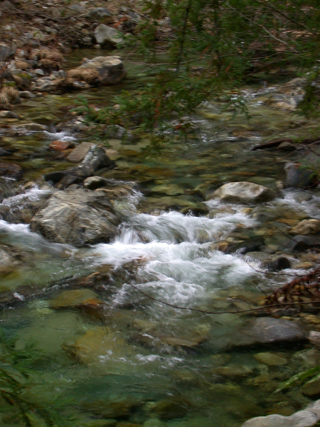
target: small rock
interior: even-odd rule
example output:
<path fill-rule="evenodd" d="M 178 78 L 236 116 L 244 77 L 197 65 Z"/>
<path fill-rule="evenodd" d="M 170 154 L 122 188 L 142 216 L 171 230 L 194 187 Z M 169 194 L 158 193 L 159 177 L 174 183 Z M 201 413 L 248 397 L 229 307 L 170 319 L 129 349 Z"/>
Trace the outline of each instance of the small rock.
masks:
<path fill-rule="evenodd" d="M 61 141 L 57 140 L 50 143 L 49 147 L 53 149 L 53 150 L 60 151 L 66 150 L 66 149 L 74 147 L 74 143 L 71 141 Z"/>

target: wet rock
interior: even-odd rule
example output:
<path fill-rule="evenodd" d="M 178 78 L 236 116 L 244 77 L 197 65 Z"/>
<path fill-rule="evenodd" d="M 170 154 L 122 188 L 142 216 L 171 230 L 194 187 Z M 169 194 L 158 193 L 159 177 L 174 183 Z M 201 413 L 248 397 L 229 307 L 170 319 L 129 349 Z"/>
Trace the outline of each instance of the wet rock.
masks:
<path fill-rule="evenodd" d="M 92 176 L 87 178 L 86 178 L 83 183 L 85 189 L 86 188 L 92 190 L 93 190 L 107 186 L 110 181 L 108 179 L 98 176 Z"/>
<path fill-rule="evenodd" d="M 18 165 L 13 163 L 8 163 L 0 162 L 0 176 L 11 177 L 9 178 L 19 179 L 22 177 L 23 173 L 22 167 Z"/>
<path fill-rule="evenodd" d="M 256 361 L 262 364 L 269 366 L 279 366 L 287 364 L 287 359 L 274 353 L 266 352 L 262 352 L 264 353 L 257 353 L 253 356 Z"/>
<path fill-rule="evenodd" d="M 288 242 L 288 246 L 291 251 L 301 252 L 302 251 L 307 251 L 305 250 L 316 248 L 320 248 L 320 234 L 317 234 L 312 236 L 306 235 L 299 235 L 295 236 Z"/>
<path fill-rule="evenodd" d="M 99 56 L 101 57 L 96 57 L 90 60 L 86 60 L 81 66 L 76 69 L 81 71 L 80 72 L 84 70 L 95 71 L 98 73 L 100 83 L 103 85 L 110 85 L 117 84 L 123 80 L 126 75 L 126 71 L 124 65 L 119 56 L 113 56 L 107 57 Z"/>
<path fill-rule="evenodd" d="M 271 415 L 263 417 L 259 417 L 253 418 L 245 422 L 241 427 L 307 427 L 312 426 L 316 424 L 320 418 L 320 400 L 317 400 L 309 405 L 305 410 L 299 411 L 295 413 L 290 416 L 284 416 L 276 414 Z"/>
<path fill-rule="evenodd" d="M 267 187 L 256 184 L 249 182 L 232 182 L 225 184 L 212 193 L 209 199 L 214 199 L 218 198 L 226 202 L 235 203 L 256 203 L 268 201 L 272 200 L 275 196 L 275 193 Z"/>
<path fill-rule="evenodd" d="M 133 354 L 133 350 L 124 340 L 120 335 L 105 327 L 96 327 L 96 328 L 89 330 L 77 340 L 72 347 L 72 351 L 75 357 L 83 363 L 89 366 L 104 363 L 106 369 L 108 370 L 108 366 L 109 358 L 116 359 L 122 358 Z"/>
<path fill-rule="evenodd" d="M 44 176 L 44 180 L 58 183 L 58 189 L 64 189 L 75 183 L 82 183 L 84 179 L 92 175 L 94 175 L 97 170 L 113 168 L 115 164 L 106 154 L 103 148 L 90 143 L 82 143 L 70 154 L 73 154 L 72 160 L 79 160 L 83 158 L 82 162 L 76 167 L 66 170 L 49 173 Z"/>
<path fill-rule="evenodd" d="M 234 334 L 233 341 L 228 344 L 232 347 L 244 347 L 258 345 L 275 344 L 295 341 L 303 341 L 307 339 L 307 332 L 298 324 L 288 320 L 265 317 L 261 317 L 251 321 L 244 327 Z"/>
<path fill-rule="evenodd" d="M 61 141 L 57 140 L 50 143 L 49 147 L 54 150 L 59 151 L 63 151 L 69 148 L 73 148 L 74 147 L 74 143 L 71 141 Z"/>
<path fill-rule="evenodd" d="M 88 142 L 87 142 L 83 142 L 75 148 L 67 157 L 66 160 L 73 163 L 79 163 L 84 160 L 85 156 L 89 153 L 90 149 L 96 144 Z"/>
<path fill-rule="evenodd" d="M 303 235 L 314 234 L 320 232 L 320 220 L 316 219 L 307 219 L 300 222 L 294 227 L 291 228 L 290 233 L 292 234 L 299 235 Z"/>
<path fill-rule="evenodd" d="M 263 261 L 262 263 L 262 267 L 274 272 L 283 270 L 284 269 L 291 268 L 291 262 L 287 257 L 283 256 L 278 256 L 276 257 L 272 257 L 271 259 Z"/>
<path fill-rule="evenodd" d="M 42 208 L 52 193 L 50 189 L 39 190 L 35 188 L 35 189 L 25 193 L 15 196 L 9 197 L 2 201 L 2 203 L 0 206 L 0 217 L 5 220 L 11 223 L 29 223 L 38 210 Z"/>
<path fill-rule="evenodd" d="M 77 247 L 80 247 L 100 242 L 108 242 L 116 233 L 116 226 L 120 223 L 114 212 L 111 204 L 103 192 L 98 191 L 92 192 L 85 189 L 75 189 L 77 190 L 58 191 L 52 195 L 44 207 L 32 219 L 30 223 L 31 230 L 40 233 L 46 238 L 51 241 L 71 244 Z"/>
<path fill-rule="evenodd" d="M 114 28 L 108 26 L 104 24 L 99 24 L 94 31 L 94 36 L 96 40 L 96 42 L 102 46 L 108 47 L 113 47 L 122 42 L 123 42 L 123 34 Z"/>
<path fill-rule="evenodd" d="M 50 301 L 50 307 L 55 309 L 64 308 L 76 307 L 86 303 L 86 301 L 93 299 L 97 299 L 98 295 L 92 290 L 83 288 L 85 289 L 68 290 L 63 292 Z"/>
<path fill-rule="evenodd" d="M 285 183 L 286 187 L 292 187 L 305 189 L 308 188 L 314 184 L 316 179 L 315 172 L 311 170 L 306 169 L 300 165 L 300 163 L 291 163 L 286 164 L 285 168 L 286 176 Z"/>

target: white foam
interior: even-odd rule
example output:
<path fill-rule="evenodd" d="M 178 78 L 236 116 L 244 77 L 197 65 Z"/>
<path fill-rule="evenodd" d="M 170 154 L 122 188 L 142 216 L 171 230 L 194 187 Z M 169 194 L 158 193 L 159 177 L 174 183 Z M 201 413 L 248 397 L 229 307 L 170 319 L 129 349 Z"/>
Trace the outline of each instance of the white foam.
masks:
<path fill-rule="evenodd" d="M 71 142 L 76 140 L 77 139 L 73 136 L 64 131 L 58 132 L 51 132 L 45 131 L 44 134 L 51 140 L 57 140 L 65 142 Z"/>

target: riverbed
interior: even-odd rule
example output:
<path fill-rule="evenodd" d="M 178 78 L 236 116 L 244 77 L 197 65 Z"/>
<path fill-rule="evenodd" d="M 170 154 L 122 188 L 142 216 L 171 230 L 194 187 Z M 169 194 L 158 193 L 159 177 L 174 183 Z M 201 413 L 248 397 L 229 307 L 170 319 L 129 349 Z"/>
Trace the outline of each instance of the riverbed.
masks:
<path fill-rule="evenodd" d="M 319 219 L 320 189 L 285 188 L 285 163 L 299 154 L 275 150 L 252 150 L 255 146 L 274 139 L 304 135 L 306 123 L 301 117 L 267 104 L 265 100 L 274 89 L 261 87 L 243 89 L 234 95 L 247 98 L 249 115 L 234 115 L 232 110 L 221 112 L 213 101 L 204 102 L 190 119 L 194 128 L 186 140 L 181 141 L 173 133 L 171 142 L 155 144 L 147 133 L 133 140 L 103 139 L 97 134 L 64 125 L 64 117 L 79 94 L 52 94 L 25 101 L 15 110 L 22 118 L 6 120 L 8 127 L 1 130 L 2 144 L 15 148 L 4 160 L 20 164 L 24 170 L 23 183 L 5 180 L 2 204 L 13 210 L 51 190 L 42 178 L 44 174 L 71 167 L 67 161 L 54 155 L 48 145 L 54 140 L 73 140 L 76 145 L 87 140 L 104 146 L 117 167 L 101 173 L 103 177 L 130 189 L 115 201 L 115 209 L 121 213 L 122 221 L 113 240 L 79 248 L 70 245 L 50 242 L 30 230 L 29 224 L 0 220 L 1 244 L 8 246 L 18 255 L 15 266 L 1 269 L 1 291 L 4 304 L 1 314 L 1 323 L 6 339 L 13 338 L 18 352 L 33 342 L 35 356 L 32 377 L 34 384 L 27 392 L 41 400 L 68 399 L 61 413 L 76 418 L 73 425 L 90 427 L 107 426 L 185 427 L 198 426 L 240 426 L 247 418 L 274 413 L 288 415 L 305 406 L 311 400 L 298 387 L 285 394 L 273 393 L 281 383 L 299 370 L 318 365 L 320 353 L 305 340 L 264 345 L 259 340 L 248 345 L 237 345 L 238 338 L 256 315 L 241 312 L 258 305 L 266 295 L 299 275 L 305 275 L 317 265 L 317 253 L 291 250 L 292 228 L 304 219 Z M 209 197 L 220 186 L 231 181 L 247 181 L 270 188 L 277 195 L 272 201 L 256 204 L 226 203 Z M 133 60 L 128 62 L 129 78 L 119 86 L 87 90 L 82 95 L 97 106 L 104 106 L 120 88 L 131 89 L 144 80 L 144 74 Z M 295 318 L 307 330 L 318 328 L 317 315 L 303 313 Z M 288 264 L 278 272 L 267 266 L 280 257 L 287 258 Z M 30 121 L 45 126 L 44 130 L 16 130 Z M 2 426 L 19 424 L 3 416 Z M 77 56 L 94 56 L 94 51 L 78 52 Z"/>

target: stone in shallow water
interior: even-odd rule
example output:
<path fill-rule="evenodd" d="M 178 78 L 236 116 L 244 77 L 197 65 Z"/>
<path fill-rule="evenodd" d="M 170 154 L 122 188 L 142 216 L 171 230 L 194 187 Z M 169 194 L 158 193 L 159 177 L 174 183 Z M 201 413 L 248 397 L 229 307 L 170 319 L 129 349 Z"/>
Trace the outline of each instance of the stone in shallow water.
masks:
<path fill-rule="evenodd" d="M 232 342 L 228 345 L 231 347 L 243 347 L 255 345 L 260 345 L 282 343 L 297 341 L 303 341 L 307 339 L 307 333 L 301 326 L 291 321 L 266 317 L 261 317 L 249 322 L 246 326 L 234 334 Z"/>
<path fill-rule="evenodd" d="M 214 199 L 218 198 L 226 202 L 235 203 L 253 203 L 264 202 L 269 201 L 275 198 L 275 192 L 266 187 L 256 184 L 249 182 L 232 182 L 225 184 L 212 193 L 209 199 Z"/>
<path fill-rule="evenodd" d="M 258 361 L 260 363 L 264 364 L 268 366 L 279 366 L 283 365 L 287 363 L 287 361 L 285 358 L 278 355 L 274 353 L 265 352 L 263 353 L 258 353 L 254 355 L 254 359 Z"/>
<path fill-rule="evenodd" d="M 50 308 L 62 308 L 75 307 L 84 304 L 89 300 L 98 298 L 98 296 L 95 292 L 90 289 L 79 289 L 75 290 L 68 290 L 63 292 L 54 298 L 50 303 Z"/>
<path fill-rule="evenodd" d="M 111 329 L 103 327 L 96 327 L 96 328 L 89 330 L 76 341 L 74 345 L 70 348 L 73 354 L 83 363 L 89 366 L 99 366 L 104 367 L 106 371 L 111 370 L 114 366 L 113 360 L 115 359 L 122 360 L 123 365 L 127 356 L 133 356 L 133 349 L 120 335 L 112 331 Z"/>

